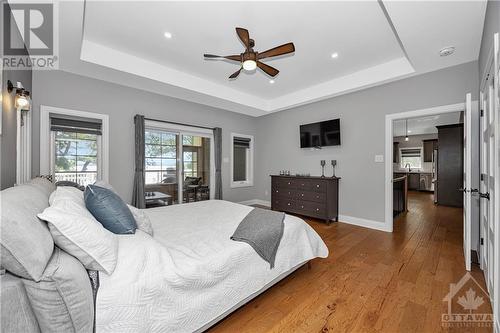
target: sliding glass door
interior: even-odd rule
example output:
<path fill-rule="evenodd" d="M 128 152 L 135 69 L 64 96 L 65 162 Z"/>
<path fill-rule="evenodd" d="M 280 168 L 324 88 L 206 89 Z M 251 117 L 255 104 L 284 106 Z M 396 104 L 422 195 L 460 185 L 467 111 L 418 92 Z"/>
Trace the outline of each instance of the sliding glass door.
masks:
<path fill-rule="evenodd" d="M 165 127 L 157 123 L 147 123 L 145 133 L 145 181 L 146 201 L 148 206 L 157 205 L 169 205 L 194 202 L 210 199 L 213 195 L 212 182 L 214 169 L 213 164 L 213 142 L 211 133 L 200 133 Z"/>

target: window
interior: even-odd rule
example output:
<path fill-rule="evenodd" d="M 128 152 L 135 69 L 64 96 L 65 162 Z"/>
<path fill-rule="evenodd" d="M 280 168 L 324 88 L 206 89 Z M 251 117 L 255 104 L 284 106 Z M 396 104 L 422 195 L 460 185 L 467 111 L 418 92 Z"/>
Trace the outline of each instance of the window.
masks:
<path fill-rule="evenodd" d="M 152 129 L 145 129 L 145 163 L 146 167 L 145 174 L 145 180 L 146 184 L 172 183 L 172 184 L 177 182 L 177 146 L 178 134 Z"/>
<path fill-rule="evenodd" d="M 98 135 L 94 134 L 60 131 L 55 131 L 55 160 L 54 175 L 56 181 L 72 181 L 85 186 L 93 183 L 97 180 L 98 174 Z"/>
<path fill-rule="evenodd" d="M 57 115 L 50 115 L 51 145 L 53 153 L 51 168 L 55 181 L 72 181 L 84 186 L 91 184 L 102 177 L 100 157 L 100 153 L 102 130 L 102 122 L 97 119 L 90 119 Z"/>
<path fill-rule="evenodd" d="M 406 168 L 410 167 L 412 169 L 418 169 L 422 168 L 422 148 L 401 148 L 400 151 L 400 164 L 401 168 Z"/>
<path fill-rule="evenodd" d="M 231 134 L 231 187 L 238 187 L 253 186 L 253 136 L 248 135 L 234 134 Z"/>

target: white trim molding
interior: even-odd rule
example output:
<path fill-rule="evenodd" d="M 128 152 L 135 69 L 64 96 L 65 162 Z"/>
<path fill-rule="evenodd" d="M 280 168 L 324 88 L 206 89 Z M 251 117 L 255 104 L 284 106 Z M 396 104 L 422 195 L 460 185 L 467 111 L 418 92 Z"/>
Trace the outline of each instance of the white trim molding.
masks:
<path fill-rule="evenodd" d="M 28 182 L 31 178 L 31 169 L 32 165 L 31 150 L 32 135 L 31 122 L 31 109 L 27 110 L 22 110 L 18 107 L 16 110 L 16 184 L 19 185 Z"/>
<path fill-rule="evenodd" d="M 392 184 L 393 172 L 393 121 L 396 120 L 440 114 L 460 111 L 464 111 L 465 107 L 465 103 L 458 103 L 456 104 L 444 105 L 430 108 L 414 110 L 391 114 L 386 115 L 385 120 L 385 226 L 384 230 L 391 232 L 393 231 L 393 188 Z M 473 103 L 477 103 L 477 101 L 473 101 Z"/>
<path fill-rule="evenodd" d="M 339 219 L 338 222 L 332 222 L 335 223 L 344 223 L 358 226 L 387 232 L 391 232 L 391 230 L 388 230 L 386 224 L 383 222 L 376 221 L 355 217 L 344 215 L 339 215 Z M 252 199 L 237 203 L 249 206 L 259 205 L 267 207 L 271 207 L 271 202 L 259 199 Z"/>
<path fill-rule="evenodd" d="M 51 142 L 50 123 L 50 114 L 56 114 L 95 119 L 101 120 L 102 124 L 102 132 L 100 149 L 101 165 L 101 179 L 104 181 L 109 182 L 109 116 L 105 114 L 101 114 L 93 112 L 82 111 L 56 107 L 41 105 L 40 108 L 40 174 L 42 175 L 51 174 L 51 158 L 52 154 L 50 146 L 48 143 Z"/>
<path fill-rule="evenodd" d="M 372 220 L 344 215 L 339 215 L 339 221 L 337 222 L 344 223 L 354 225 L 367 228 L 372 229 L 378 230 L 386 232 L 392 232 L 392 230 L 387 227 L 386 223 Z"/>

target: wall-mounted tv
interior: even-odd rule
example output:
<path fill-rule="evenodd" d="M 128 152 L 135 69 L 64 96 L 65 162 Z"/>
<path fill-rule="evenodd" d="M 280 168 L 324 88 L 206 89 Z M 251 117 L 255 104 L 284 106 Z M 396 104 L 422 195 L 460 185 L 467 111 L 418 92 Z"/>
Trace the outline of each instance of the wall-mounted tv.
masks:
<path fill-rule="evenodd" d="M 314 123 L 306 124 L 300 126 L 300 142 L 301 148 L 308 148 L 330 146 L 336 146 L 341 144 L 340 129 L 340 119 L 331 120 Z"/>

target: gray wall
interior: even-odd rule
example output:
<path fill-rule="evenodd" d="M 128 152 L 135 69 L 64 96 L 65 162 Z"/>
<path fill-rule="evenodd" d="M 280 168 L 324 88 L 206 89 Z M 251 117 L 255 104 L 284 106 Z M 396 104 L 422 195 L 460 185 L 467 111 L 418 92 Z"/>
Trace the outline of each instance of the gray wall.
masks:
<path fill-rule="evenodd" d="M 250 117 L 239 114 L 147 92 L 60 71 L 34 71 L 33 76 L 33 175 L 37 175 L 39 171 L 39 121 L 40 105 L 52 106 L 105 114 L 110 115 L 110 182 L 125 200 L 130 201 L 131 197 L 134 165 L 134 134 L 133 115 L 138 114 L 143 114 L 147 117 L 199 125 L 221 127 L 223 131 L 223 157 L 230 157 L 230 133 L 235 132 L 252 135 L 256 134 L 255 119 Z M 224 199 L 237 202 L 255 198 L 256 194 L 253 187 L 232 189 L 229 186 L 230 174 L 229 163 L 222 162 L 223 190 Z"/>
<path fill-rule="evenodd" d="M 481 77 L 484 73 L 486 64 L 489 54 L 493 47 L 493 36 L 495 32 L 500 32 L 500 1 L 496 0 L 492 1 L 488 1 L 484 25 L 481 45 L 479 59 L 479 74 Z"/>
<path fill-rule="evenodd" d="M 0 137 L 0 153 L 1 157 L 0 166 L 0 190 L 14 185 L 16 178 L 16 111 L 14 104 L 15 93 L 8 94 L 7 89 L 7 81 L 10 80 L 15 85 L 19 80 L 28 91 L 32 91 L 32 72 L 29 67 L 25 70 L 2 70 L 1 93 L 3 98 L 1 99 L 3 111 L 1 115 L 2 119 L 2 134 Z M 22 43 L 22 39 L 19 30 L 13 37 L 12 43 L 18 45 Z M 0 26 L 0 45 L 3 49 L 3 20 Z M 4 5 L 5 1 L 0 1 L 0 6 Z M 0 52 L 3 56 L 3 50 L 0 49 Z"/>
<path fill-rule="evenodd" d="M 288 168 L 292 173 L 301 172 L 308 172 L 314 175 L 321 175 L 320 159 L 337 159 L 337 176 L 342 177 L 340 184 L 340 214 L 354 217 L 383 222 L 385 218 L 384 213 L 384 163 L 374 163 L 375 154 L 385 154 L 385 114 L 400 112 L 463 102 L 467 92 L 473 92 L 473 99 L 477 99 L 478 75 L 478 62 L 473 62 L 413 77 L 376 87 L 261 117 L 257 119 L 258 129 L 256 143 L 256 172 L 255 176 L 258 198 L 270 201 L 270 175 Z M 341 118 L 341 146 L 324 148 L 320 150 L 299 149 L 299 124 Z M 326 176 L 331 175 L 331 168 L 327 167 Z"/>

